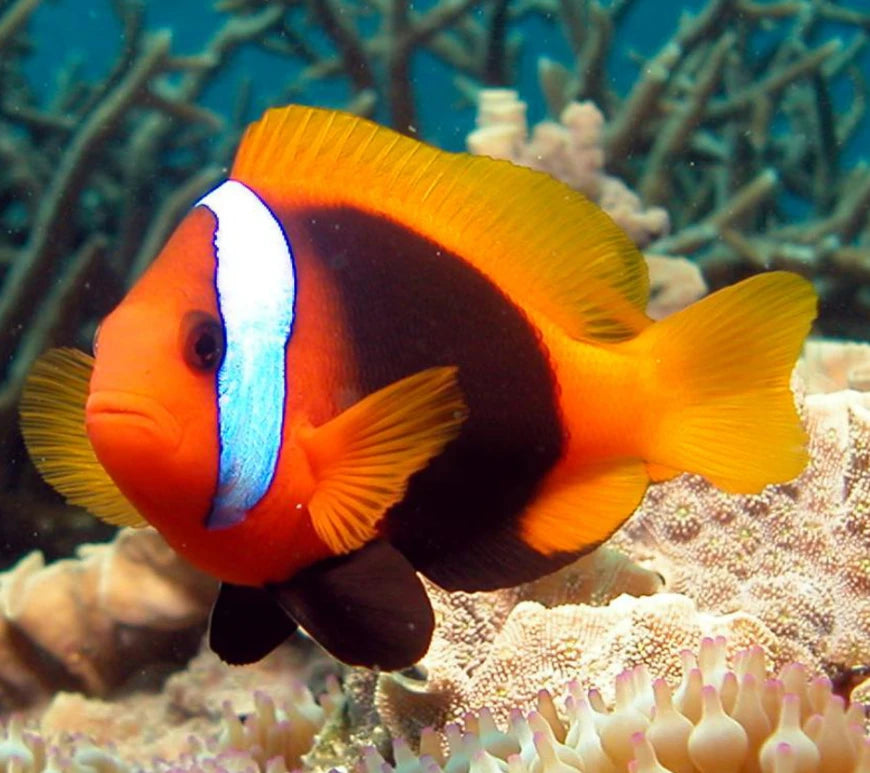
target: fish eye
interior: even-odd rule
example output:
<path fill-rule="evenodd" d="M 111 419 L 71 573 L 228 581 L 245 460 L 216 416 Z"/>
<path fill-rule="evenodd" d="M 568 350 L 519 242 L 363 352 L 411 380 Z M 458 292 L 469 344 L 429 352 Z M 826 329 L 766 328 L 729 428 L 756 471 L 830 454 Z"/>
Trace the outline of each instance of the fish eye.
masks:
<path fill-rule="evenodd" d="M 212 372 L 218 368 L 223 358 L 225 346 L 223 328 L 219 321 L 210 314 L 200 311 L 193 311 L 185 315 L 182 326 L 182 349 L 185 361 L 192 369 L 203 372 Z"/>

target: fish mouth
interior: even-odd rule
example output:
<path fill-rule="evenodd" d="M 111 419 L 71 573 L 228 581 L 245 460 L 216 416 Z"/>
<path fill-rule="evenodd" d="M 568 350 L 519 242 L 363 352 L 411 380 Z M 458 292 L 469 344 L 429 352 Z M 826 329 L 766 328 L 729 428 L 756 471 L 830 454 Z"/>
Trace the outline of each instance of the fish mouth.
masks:
<path fill-rule="evenodd" d="M 105 423 L 119 423 L 126 427 L 141 429 L 155 436 L 172 450 L 179 445 L 182 435 L 180 426 L 172 414 L 159 403 L 151 398 L 133 393 L 105 390 L 90 394 L 86 404 L 86 422 L 89 427 Z"/>

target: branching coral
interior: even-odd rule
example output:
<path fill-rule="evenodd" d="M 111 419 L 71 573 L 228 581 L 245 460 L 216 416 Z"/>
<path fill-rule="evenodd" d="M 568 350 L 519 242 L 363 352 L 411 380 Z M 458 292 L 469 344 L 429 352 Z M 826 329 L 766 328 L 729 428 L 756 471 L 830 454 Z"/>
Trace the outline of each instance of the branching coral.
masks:
<path fill-rule="evenodd" d="M 57 688 L 78 689 L 102 696 L 145 666 L 163 661 L 177 661 L 191 655 L 198 644 L 215 588 L 214 583 L 181 560 L 153 530 L 124 530 L 111 544 L 80 546 L 77 557 L 45 566 L 41 553 L 33 552 L 0 577 L 0 690 L 4 709 L 40 701 Z"/>
<path fill-rule="evenodd" d="M 0 174 L 0 221 L 3 225 L 0 249 L 11 259 L 0 290 L 0 354 L 4 363 L 10 361 L 0 393 L 0 412 L 8 423 L 23 378 L 33 358 L 54 338 L 60 326 L 73 331 L 85 306 L 88 288 L 98 278 L 122 282 L 154 255 L 138 256 L 141 248 L 163 240 L 178 214 L 221 172 L 215 164 L 225 160 L 225 150 L 218 155 L 207 141 L 192 139 L 197 134 L 216 135 L 223 120 L 196 104 L 197 98 L 236 47 L 266 34 L 280 18 L 278 9 L 266 9 L 246 19 L 229 18 L 198 57 L 175 58 L 169 32 L 147 34 L 143 27 L 143 6 L 130 0 L 117 3 L 126 40 L 110 75 L 104 82 L 71 81 L 47 110 L 11 68 L 0 72 L 5 107 L 0 113 L 0 158 L 5 171 Z M 37 3 L 17 3 L 6 9 L 0 20 L 15 18 L 18 27 Z M 105 314 L 119 289 L 116 283 L 114 291 L 90 300 Z M 172 86 L 166 78 L 169 73 L 180 76 Z M 12 34 L 3 50 L 14 51 Z M 164 211 L 163 202 L 175 205 L 172 212 Z"/>
<path fill-rule="evenodd" d="M 820 324 L 826 333 L 865 338 L 870 270 L 870 170 L 865 163 L 845 164 L 841 153 L 866 117 L 868 89 L 861 65 L 870 19 L 866 11 L 846 11 L 833 3 L 798 0 L 766 4 L 740 0 L 710 0 L 696 16 L 685 14 L 671 38 L 647 61 L 639 61 L 638 77 L 626 95 L 616 93 L 606 75 L 628 3 L 603 4 L 595 0 L 574 3 L 529 0 L 528 6 L 558 19 L 576 58 L 573 70 L 546 57 L 539 61 L 538 78 L 551 115 L 562 123 L 543 122 L 526 141 L 524 105 L 503 92 L 482 92 L 477 130 L 468 137 L 471 149 L 542 168 L 598 200 L 641 244 L 658 235 L 651 248 L 658 255 L 689 255 L 698 260 L 710 285 L 719 287 L 749 273 L 784 267 L 818 278 L 823 301 Z M 617 178 L 637 191 L 649 215 L 667 204 L 673 233 L 666 234 L 658 217 L 644 217 L 635 197 Z M 831 37 L 827 22 L 838 21 L 840 38 Z M 837 105 L 844 90 L 849 96 L 848 105 Z M 609 199 L 628 204 L 623 210 Z M 609 175 L 601 175 L 604 158 Z M 608 120 L 604 124 L 593 102 Z"/>
<path fill-rule="evenodd" d="M 704 638 L 695 654 L 685 649 L 681 654 L 681 677 L 641 665 L 621 673 L 614 679 L 615 700 L 606 702 L 597 689 L 587 690 L 577 681 L 568 682 L 565 700 L 554 702 L 549 691 L 541 691 L 530 714 L 514 709 L 507 722 L 498 721 L 487 706 L 466 715 L 461 725 L 448 725 L 442 735 L 428 728 L 421 737 L 418 758 L 401 738 L 394 742 L 395 769 L 372 748 L 364 754 L 364 773 L 400 770 L 409 773 L 437 773 L 442 770 L 490 773 L 506 769 L 512 773 L 569 773 L 577 769 L 590 773 L 727 773 L 864 773 L 870 769 L 870 741 L 864 731 L 862 709 L 855 704 L 846 709 L 843 699 L 833 694 L 829 679 L 812 676 L 803 665 L 786 663 L 775 676 L 767 670 L 763 651 L 758 646 L 736 652 L 729 665 L 724 638 Z"/>
<path fill-rule="evenodd" d="M 866 558 L 870 544 L 870 402 L 865 394 L 847 391 L 806 397 L 805 409 L 810 438 L 810 463 L 805 473 L 792 483 L 769 487 L 757 496 L 732 496 L 717 490 L 698 477 L 684 476 L 651 488 L 636 514 L 611 543 L 665 575 L 667 588 L 693 598 L 702 610 L 725 613 L 740 609 L 758 617 L 780 637 L 790 642 L 808 664 L 824 664 L 833 670 L 870 664 L 870 564 Z"/>

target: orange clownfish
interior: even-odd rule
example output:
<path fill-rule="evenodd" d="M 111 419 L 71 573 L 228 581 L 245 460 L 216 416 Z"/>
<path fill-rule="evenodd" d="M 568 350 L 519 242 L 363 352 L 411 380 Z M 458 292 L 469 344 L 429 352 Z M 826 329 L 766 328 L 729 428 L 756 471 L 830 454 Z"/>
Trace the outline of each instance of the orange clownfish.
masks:
<path fill-rule="evenodd" d="M 480 590 L 509 586 L 549 573 L 604 541 L 632 514 L 649 484 L 689 470 L 727 491 L 747 493 L 797 477 L 807 461 L 806 442 L 789 387 L 790 374 L 815 314 L 816 298 L 810 283 L 794 274 L 771 271 L 722 290 L 658 323 L 645 316 L 649 290 L 645 260 L 623 232 L 593 203 L 547 175 L 488 158 L 443 152 L 350 114 L 295 106 L 269 111 L 246 131 L 229 178 L 201 199 L 186 216 L 145 274 L 101 325 L 91 357 L 71 349 L 54 349 L 35 364 L 20 406 L 24 437 L 37 468 L 63 495 L 113 524 L 154 525 L 176 551 L 222 582 L 210 622 L 209 643 L 228 663 L 252 662 L 268 653 L 300 625 L 338 659 L 390 670 L 413 664 L 427 651 L 434 617 L 418 572 L 447 589 Z"/>

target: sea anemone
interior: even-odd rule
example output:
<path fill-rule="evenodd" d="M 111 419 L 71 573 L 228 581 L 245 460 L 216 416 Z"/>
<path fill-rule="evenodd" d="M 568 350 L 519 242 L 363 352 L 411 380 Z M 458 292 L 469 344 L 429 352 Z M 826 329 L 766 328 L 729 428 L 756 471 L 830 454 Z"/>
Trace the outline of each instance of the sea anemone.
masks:
<path fill-rule="evenodd" d="M 865 732 L 863 707 L 856 704 L 847 705 L 826 677 L 811 677 L 806 666 L 790 662 L 772 676 L 760 646 L 742 650 L 728 663 L 725 637 L 703 638 L 697 655 L 687 650 L 682 652 L 682 678 L 675 686 L 660 678 L 653 678 L 645 665 L 629 669 L 616 678 L 614 704 L 607 707 L 598 689 L 584 691 L 576 680 L 567 685 L 560 713 L 549 691 L 539 692 L 536 709 L 527 714 L 514 710 L 506 727 L 499 728 L 486 707 L 465 716 L 463 725 L 449 724 L 442 733 L 424 729 L 416 755 L 402 738 L 394 741 L 395 766 L 391 766 L 372 748 L 365 751 L 362 766 L 367 773 L 576 773 L 768 773 L 868 773 L 870 769 L 870 740 Z"/>

